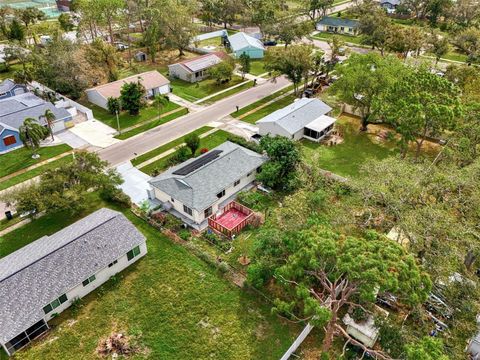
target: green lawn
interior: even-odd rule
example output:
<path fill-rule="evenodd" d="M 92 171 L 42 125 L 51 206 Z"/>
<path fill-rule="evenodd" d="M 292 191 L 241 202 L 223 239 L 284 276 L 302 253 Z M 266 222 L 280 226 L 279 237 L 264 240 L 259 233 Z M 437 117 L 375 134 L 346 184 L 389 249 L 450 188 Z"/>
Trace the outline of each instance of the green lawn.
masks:
<path fill-rule="evenodd" d="M 211 149 L 223 143 L 227 140 L 230 135 L 231 134 L 222 130 L 218 130 L 213 133 L 200 140 L 200 146 L 197 151 L 196 156 L 200 154 L 200 149 L 204 148 Z M 142 171 L 147 174 L 152 175 L 155 173 L 160 172 L 168 168 L 169 164 L 169 159 L 175 154 L 171 154 L 148 165 L 140 169 Z"/>
<path fill-rule="evenodd" d="M 182 116 L 188 114 L 188 109 L 182 107 L 182 109 L 173 113 L 153 121 L 148 122 L 143 125 L 126 132 L 123 132 L 119 135 L 115 136 L 115 138 L 123 140 L 131 137 L 166 123 L 177 118 Z"/>
<path fill-rule="evenodd" d="M 200 104 L 211 104 L 215 102 L 223 99 L 230 96 L 242 91 L 246 90 L 252 87 L 253 83 L 253 81 L 248 81 L 244 83 L 244 84 L 237 87 L 224 92 L 199 103 Z"/>
<path fill-rule="evenodd" d="M 152 120 L 159 116 L 158 108 L 153 106 L 148 106 L 142 109 L 141 108 L 139 115 L 132 116 L 128 114 L 129 113 L 124 111 L 119 114 L 120 129 L 124 129 L 146 121 Z M 112 128 L 117 129 L 117 122 L 116 115 L 112 115 L 111 113 L 104 109 L 91 103 L 85 102 L 84 105 L 92 109 L 95 118 L 101 121 Z M 169 102 L 162 110 L 159 114 L 164 114 L 180 107 L 179 105 L 173 102 Z"/>
<path fill-rule="evenodd" d="M 183 143 L 186 135 L 174 140 L 159 147 L 137 157 L 130 162 L 135 166 L 140 164 L 148 160 L 169 150 Z M 188 135 L 194 133 L 200 135 L 212 129 L 211 127 L 205 126 L 187 134 Z"/>
<path fill-rule="evenodd" d="M 258 76 L 267 72 L 264 67 L 265 64 L 263 59 L 253 59 L 255 60 L 251 60 L 250 66 L 251 66 L 249 73 L 253 75 Z"/>
<path fill-rule="evenodd" d="M 67 310 L 51 322 L 52 330 L 43 338 L 15 355 L 15 359 L 31 360 L 42 359 L 58 359 L 67 360 L 97 358 L 95 351 L 99 341 L 114 332 L 120 332 L 138 337 L 138 342 L 144 351 L 133 356 L 134 359 L 279 359 L 301 330 L 301 326 L 282 321 L 270 313 L 271 305 L 265 302 L 259 295 L 237 288 L 220 276 L 218 272 L 180 246 L 174 243 L 126 210 L 126 215 L 147 238 L 148 255 L 116 276 L 117 281 L 110 281 L 83 299 L 77 313 Z M 52 234 L 80 217 L 57 216 L 40 219 L 8 234 L 8 240 L 10 252 L 43 235 Z M 92 194 L 89 204 L 88 213 L 106 204 Z M 3 257 L 8 251 L 2 250 Z"/>
<path fill-rule="evenodd" d="M 175 95 L 179 96 L 190 102 L 194 102 L 203 98 L 210 95 L 223 90 L 240 83 L 243 81 L 240 76 L 234 76 L 231 81 L 225 84 L 217 84 L 215 80 L 211 79 L 206 79 L 202 81 L 196 83 L 192 83 L 184 81 L 180 79 L 171 79 L 171 83 L 172 91 Z"/>
<path fill-rule="evenodd" d="M 324 32 L 321 32 L 317 34 L 312 37 L 319 40 L 329 41 L 333 36 L 336 36 L 343 41 L 347 43 L 351 43 L 359 45 L 362 43 L 362 36 L 354 36 L 339 34 L 328 33 Z"/>
<path fill-rule="evenodd" d="M 230 114 L 230 116 L 237 118 L 242 115 L 268 102 L 288 92 L 293 90 L 293 85 L 292 85 L 285 88 L 265 97 L 245 107 L 241 108 L 238 112 L 236 111 Z"/>
<path fill-rule="evenodd" d="M 33 178 L 42 174 L 47 170 L 56 168 L 64 164 L 71 162 L 73 159 L 73 157 L 68 155 L 61 158 L 21 174 L 13 177 L 7 180 L 0 182 L 0 191 L 28 180 Z"/>
<path fill-rule="evenodd" d="M 53 146 L 42 147 L 37 151 L 41 158 L 37 159 L 32 159 L 32 151 L 24 147 L 18 149 L 7 153 L 0 156 L 0 178 L 31 166 L 68 151 L 72 148 L 65 144 Z"/>
<path fill-rule="evenodd" d="M 318 155 L 318 161 L 321 168 L 346 177 L 353 177 L 357 176 L 360 167 L 372 159 L 382 159 L 395 154 L 398 152 L 393 141 L 380 142 L 375 140 L 376 136 L 359 131 L 360 124 L 358 119 L 342 115 L 338 119 L 337 123 L 342 129 L 344 133 L 344 139 L 343 143 L 333 146 L 328 146 L 310 141 L 306 140 L 302 140 L 302 148 L 306 161 L 312 161 L 314 154 Z"/>
<path fill-rule="evenodd" d="M 253 124 L 257 121 L 273 112 L 282 108 L 292 103 L 296 99 L 295 95 L 291 94 L 281 99 L 270 104 L 240 119 L 242 121 L 247 122 Z"/>

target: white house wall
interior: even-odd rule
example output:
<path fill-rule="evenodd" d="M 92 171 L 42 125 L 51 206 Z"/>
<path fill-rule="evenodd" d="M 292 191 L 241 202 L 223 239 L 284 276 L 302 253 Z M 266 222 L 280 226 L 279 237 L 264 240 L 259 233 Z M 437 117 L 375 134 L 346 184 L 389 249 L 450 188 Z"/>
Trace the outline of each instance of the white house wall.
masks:
<path fill-rule="evenodd" d="M 114 275 L 120 272 L 140 259 L 147 254 L 147 250 L 146 243 L 142 243 L 140 246 L 140 254 L 129 261 L 126 254 L 117 259 L 118 263 L 111 267 L 107 267 L 94 274 L 85 277 L 82 281 L 95 274 L 96 279 L 85 287 L 81 283 L 65 293 L 68 299 L 66 302 L 53 310 L 45 316 L 45 321 L 51 320 L 55 313 L 60 313 L 72 305 L 72 302 L 77 298 L 82 298 L 106 282 Z M 48 304 L 39 304 L 42 308 Z M 112 259 L 113 262 L 116 259 Z M 59 296 L 63 294 L 58 294 Z"/>
<path fill-rule="evenodd" d="M 184 212 L 183 207 L 184 204 L 175 198 L 175 197 L 165 193 L 159 189 L 153 186 L 155 197 L 163 203 L 170 202 L 175 210 L 180 213 L 184 216 L 188 218 L 193 220 L 197 224 L 201 224 L 205 219 L 204 212 L 205 209 L 198 210 L 192 209 L 192 216 Z M 240 183 L 234 187 L 232 182 L 225 190 L 225 195 L 211 204 L 212 210 L 212 214 L 218 213 L 219 209 L 219 205 L 229 198 L 234 196 L 243 189 L 252 183 L 255 179 L 257 174 L 256 169 L 253 169 L 249 177 L 246 173 L 240 180 Z M 174 201 L 172 204 L 171 198 L 174 197 Z M 218 192 L 222 191 L 224 189 L 219 189 Z"/>
<path fill-rule="evenodd" d="M 104 109 L 108 110 L 107 104 L 108 102 L 109 101 L 105 98 L 95 90 L 89 90 L 91 91 L 86 91 L 87 95 L 88 101 Z"/>
<path fill-rule="evenodd" d="M 172 78 L 176 78 L 189 82 L 193 82 L 192 79 L 192 73 L 187 70 L 186 68 L 179 64 L 171 64 L 173 65 L 169 65 L 169 76 Z"/>

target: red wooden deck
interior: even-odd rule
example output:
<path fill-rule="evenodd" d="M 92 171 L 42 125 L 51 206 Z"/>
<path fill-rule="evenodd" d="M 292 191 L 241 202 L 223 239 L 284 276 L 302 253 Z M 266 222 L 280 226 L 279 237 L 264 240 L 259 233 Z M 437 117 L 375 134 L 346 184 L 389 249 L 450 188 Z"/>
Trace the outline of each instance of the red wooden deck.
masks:
<path fill-rule="evenodd" d="M 214 214 L 209 217 L 208 222 L 209 227 L 214 230 L 229 237 L 240 232 L 249 222 L 253 215 L 253 211 L 248 208 L 233 201 L 225 206 L 222 211 L 218 216 Z"/>
<path fill-rule="evenodd" d="M 217 223 L 230 230 L 234 228 L 242 222 L 248 215 L 240 211 L 235 208 L 232 208 L 225 212 L 217 218 L 216 219 Z"/>

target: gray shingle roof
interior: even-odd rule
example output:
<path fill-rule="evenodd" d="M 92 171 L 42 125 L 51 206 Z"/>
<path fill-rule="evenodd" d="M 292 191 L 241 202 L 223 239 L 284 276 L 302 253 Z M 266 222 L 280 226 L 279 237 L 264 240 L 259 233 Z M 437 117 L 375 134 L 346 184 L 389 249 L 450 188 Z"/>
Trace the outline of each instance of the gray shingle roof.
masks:
<path fill-rule="evenodd" d="M 5 93 L 13 89 L 16 84 L 12 80 L 8 79 L 7 79 L 0 83 L 0 94 Z"/>
<path fill-rule="evenodd" d="M 235 51 L 241 50 L 247 47 L 252 47 L 264 50 L 264 47 L 261 41 L 253 37 L 248 35 L 243 32 L 238 32 L 233 35 L 228 37 L 232 50 Z"/>
<path fill-rule="evenodd" d="M 273 122 L 285 129 L 290 134 L 294 134 L 304 128 L 305 126 L 321 116 L 330 112 L 332 108 L 320 100 L 315 98 L 302 98 L 289 105 L 270 114 L 255 123 L 257 124 Z"/>
<path fill-rule="evenodd" d="M 183 163 L 169 169 L 150 181 L 150 184 L 176 199 L 187 206 L 198 211 L 202 211 L 210 206 L 218 200 L 217 194 L 264 163 L 267 159 L 266 157 L 236 144 L 228 141 L 211 150 L 221 150 L 222 152 L 219 157 L 200 168 L 187 175 L 175 175 L 173 172 L 202 157 L 190 159 Z"/>
<path fill-rule="evenodd" d="M 48 108 L 55 116 L 57 121 L 71 117 L 70 113 L 63 108 L 57 108 L 52 103 L 44 101 L 44 100 L 31 93 L 26 93 L 5 99 L 0 101 L 0 124 L 5 125 L 11 128 L 18 129 L 26 118 L 33 118 L 40 121 L 41 125 L 45 125 L 45 119 L 39 120 Z"/>
<path fill-rule="evenodd" d="M 329 26 L 341 26 L 354 28 L 358 27 L 359 22 L 356 20 L 340 18 L 341 17 L 324 17 L 317 23 L 319 24 Z"/>
<path fill-rule="evenodd" d="M 104 268 L 114 260 L 120 257 L 136 246 L 145 242 L 145 238 L 123 214 L 109 209 L 103 208 L 50 236 L 45 236 L 7 256 L 0 260 L 0 341 L 5 343 L 38 321 L 44 318 L 43 307 L 80 283 L 88 277 Z"/>

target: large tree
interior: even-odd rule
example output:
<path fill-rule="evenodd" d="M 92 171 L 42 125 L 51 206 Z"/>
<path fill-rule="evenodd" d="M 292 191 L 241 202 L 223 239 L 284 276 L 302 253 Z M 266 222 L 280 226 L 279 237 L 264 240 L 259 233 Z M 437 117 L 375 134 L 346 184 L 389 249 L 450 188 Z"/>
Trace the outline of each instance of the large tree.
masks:
<path fill-rule="evenodd" d="M 97 38 L 90 44 L 85 47 L 85 51 L 86 59 L 91 65 L 91 66 L 100 68 L 107 74 L 107 78 L 108 82 L 115 81 L 118 79 L 118 68 L 122 63 L 122 59 L 118 54 L 115 47 L 99 38 Z"/>
<path fill-rule="evenodd" d="M 464 53 L 468 56 L 467 60 L 468 64 L 476 63 L 480 62 L 480 30 L 473 27 L 471 27 L 464 30 L 457 35 L 455 39 L 455 45 Z"/>
<path fill-rule="evenodd" d="M 14 205 L 19 213 L 27 212 L 33 214 L 37 214 L 44 211 L 48 213 L 64 211 L 70 214 L 76 213 L 83 209 L 85 205 L 84 197 L 93 190 L 98 191 L 109 197 L 118 193 L 117 186 L 123 182 L 119 174 L 114 169 L 108 169 L 107 162 L 101 160 L 97 154 L 88 152 L 76 152 L 73 161 L 63 165 L 55 169 L 47 170 L 41 177 L 39 182 L 13 191 L 9 193 L 3 198 L 10 203 Z"/>
<path fill-rule="evenodd" d="M 312 31 L 313 27 L 311 23 L 303 21 L 299 21 L 295 13 L 291 12 L 284 12 L 278 15 L 279 20 L 265 26 L 264 31 L 266 35 L 275 38 L 275 39 L 284 43 L 286 47 L 294 42 L 298 41 L 305 37 Z"/>
<path fill-rule="evenodd" d="M 380 121 L 379 113 L 379 104 L 378 100 L 385 92 L 397 79 L 405 69 L 404 65 L 395 57 L 391 56 L 382 57 L 374 53 L 370 53 L 365 55 L 352 54 L 345 64 L 335 67 L 339 78 L 331 87 L 332 92 L 338 96 L 339 100 L 351 106 L 360 114 L 362 123 L 361 130 L 366 131 L 368 124 Z"/>
<path fill-rule="evenodd" d="M 379 100 L 381 113 L 388 123 L 392 125 L 401 136 L 400 147 L 404 157 L 411 142 L 416 144 L 415 159 L 417 159 L 424 143 L 427 138 L 443 135 L 444 131 L 453 129 L 456 121 L 460 114 L 460 96 L 459 89 L 449 81 L 431 72 L 427 67 L 421 66 L 417 68 L 410 68 L 397 76 L 396 81 L 389 86 L 383 96 Z"/>
<path fill-rule="evenodd" d="M 308 14 L 313 21 L 317 19 L 318 17 L 322 16 L 326 16 L 327 10 L 333 5 L 334 1 L 335 0 L 302 0 L 302 4 L 304 9 Z"/>
<path fill-rule="evenodd" d="M 125 83 L 122 87 L 121 90 L 120 100 L 122 109 L 128 111 L 130 115 L 138 115 L 141 109 L 144 105 L 144 98 L 146 93 L 145 89 L 139 80 L 136 82 Z"/>
<path fill-rule="evenodd" d="M 284 75 L 293 83 L 295 95 L 298 93 L 299 85 L 304 77 L 307 82 L 308 75 L 312 67 L 312 57 L 313 51 L 312 47 L 305 45 L 295 45 L 287 48 L 273 48 L 268 51 L 265 56 L 265 68 L 269 71 Z"/>
<path fill-rule="evenodd" d="M 343 337 L 349 342 L 366 349 L 364 345 L 349 335 L 343 326 L 342 317 L 346 310 L 350 312 L 360 309 L 370 315 L 378 292 L 387 292 L 397 295 L 403 304 L 412 307 L 422 303 L 426 299 L 431 287 L 428 275 L 421 270 L 412 256 L 407 254 L 401 246 L 390 240 L 371 232 L 367 238 L 344 237 L 322 227 L 314 227 L 299 233 L 290 241 L 294 242 L 293 250 L 285 255 L 285 264 L 276 270 L 276 278 L 292 293 L 291 298 L 276 302 L 278 311 L 301 309 L 304 315 L 299 317 L 325 329 L 325 334 L 322 345 L 322 353 L 329 354 L 335 336 Z M 377 350 L 368 350 L 380 358 L 390 358 Z"/>

